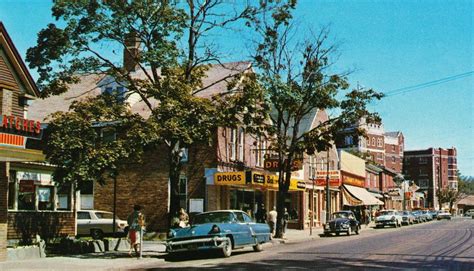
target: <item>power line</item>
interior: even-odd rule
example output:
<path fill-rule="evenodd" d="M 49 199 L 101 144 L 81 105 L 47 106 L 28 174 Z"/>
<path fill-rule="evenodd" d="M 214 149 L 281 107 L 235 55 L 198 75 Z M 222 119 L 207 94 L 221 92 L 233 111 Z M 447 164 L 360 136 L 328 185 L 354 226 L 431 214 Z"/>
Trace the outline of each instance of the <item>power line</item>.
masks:
<path fill-rule="evenodd" d="M 464 78 L 470 76 L 474 74 L 474 71 L 470 71 L 468 72 L 467 72 L 451 76 L 419 84 L 411 86 L 400 88 L 385 92 L 385 97 L 388 97 L 405 93 L 436 85 L 442 84 L 448 82 Z"/>

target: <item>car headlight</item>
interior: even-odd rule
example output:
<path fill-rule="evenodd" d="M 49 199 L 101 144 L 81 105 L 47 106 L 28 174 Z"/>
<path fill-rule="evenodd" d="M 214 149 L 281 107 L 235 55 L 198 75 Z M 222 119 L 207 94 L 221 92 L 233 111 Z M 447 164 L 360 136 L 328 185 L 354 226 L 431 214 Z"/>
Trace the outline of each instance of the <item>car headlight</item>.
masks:
<path fill-rule="evenodd" d="M 220 229 L 217 225 L 213 225 L 209 233 L 211 234 L 215 234 L 220 233 Z"/>
<path fill-rule="evenodd" d="M 349 223 L 343 223 L 342 226 L 344 228 L 348 228 L 349 227 Z"/>

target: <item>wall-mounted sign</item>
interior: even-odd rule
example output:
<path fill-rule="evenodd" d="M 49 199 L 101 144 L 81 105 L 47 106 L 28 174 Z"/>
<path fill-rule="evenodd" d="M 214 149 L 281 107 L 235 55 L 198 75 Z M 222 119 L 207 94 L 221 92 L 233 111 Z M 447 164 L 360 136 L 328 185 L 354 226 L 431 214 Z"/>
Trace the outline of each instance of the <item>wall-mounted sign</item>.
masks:
<path fill-rule="evenodd" d="M 266 185 L 269 189 L 271 189 L 278 190 L 279 186 L 278 179 L 280 178 L 276 175 L 269 174 L 265 175 L 266 181 L 265 179 Z"/>
<path fill-rule="evenodd" d="M 291 179 L 290 182 L 289 190 L 292 191 L 304 191 L 306 188 L 306 183 L 302 180 Z"/>
<path fill-rule="evenodd" d="M 0 128 L 0 132 L 6 133 L 26 136 L 27 137 L 40 138 L 41 134 L 41 123 L 38 121 L 26 119 L 19 117 L 14 116 L 2 115 L 1 119 L 2 121 Z"/>
<path fill-rule="evenodd" d="M 333 170 L 329 171 L 317 171 L 316 174 L 315 184 L 319 186 L 325 186 L 327 177 L 329 177 L 329 185 L 332 186 L 337 187 L 341 185 L 340 171 L 338 170 Z"/>
<path fill-rule="evenodd" d="M 245 185 L 246 183 L 245 172 L 218 172 L 220 173 L 215 173 L 214 178 L 214 184 L 217 185 Z"/>
<path fill-rule="evenodd" d="M 268 158 L 270 159 L 265 159 L 264 164 L 264 168 L 269 171 L 275 172 L 279 170 L 280 169 L 279 160 L 274 158 Z M 291 170 L 293 171 L 300 170 L 303 168 L 303 159 L 299 158 L 295 158 L 297 159 L 293 159 L 292 164 Z M 286 164 L 286 159 L 285 162 Z"/>
<path fill-rule="evenodd" d="M 345 184 L 361 187 L 364 187 L 365 183 L 365 179 L 359 178 L 361 179 L 345 175 L 342 175 L 342 183 Z"/>
<path fill-rule="evenodd" d="M 249 172 L 247 172 L 248 179 L 247 177 L 248 183 L 264 186 L 265 186 L 265 174 L 259 172 L 251 171 Z"/>

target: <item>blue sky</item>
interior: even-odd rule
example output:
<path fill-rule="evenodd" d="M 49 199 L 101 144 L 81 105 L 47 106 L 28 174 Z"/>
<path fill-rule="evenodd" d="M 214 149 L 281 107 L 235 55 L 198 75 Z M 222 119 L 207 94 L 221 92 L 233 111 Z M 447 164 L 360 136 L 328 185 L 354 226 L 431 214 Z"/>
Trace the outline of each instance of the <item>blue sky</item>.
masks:
<path fill-rule="evenodd" d="M 342 70 L 351 69 L 356 71 L 350 75 L 350 81 L 383 92 L 389 92 L 446 78 L 439 84 L 435 82 L 427 87 L 411 89 L 397 95 L 390 95 L 381 101 L 373 103 L 370 106 L 381 114 L 386 131 L 402 131 L 405 136 L 406 149 L 415 149 L 433 147 L 456 147 L 458 151 L 458 167 L 462 174 L 474 176 L 474 54 L 473 1 L 467 0 L 448 1 L 420 0 L 375 1 L 357 0 L 324 1 L 320 0 L 299 0 L 295 16 L 301 24 L 302 31 L 307 27 L 315 28 L 330 24 L 332 34 L 340 43 L 340 58 L 336 66 Z M 50 2 L 39 0 L 0 0 L 0 17 L 10 34 L 20 53 L 24 58 L 27 48 L 35 45 L 37 32 L 53 20 L 50 14 Z M 229 36 L 220 38 L 222 48 L 233 49 L 229 59 L 236 60 L 248 59 L 247 47 L 239 36 Z"/>

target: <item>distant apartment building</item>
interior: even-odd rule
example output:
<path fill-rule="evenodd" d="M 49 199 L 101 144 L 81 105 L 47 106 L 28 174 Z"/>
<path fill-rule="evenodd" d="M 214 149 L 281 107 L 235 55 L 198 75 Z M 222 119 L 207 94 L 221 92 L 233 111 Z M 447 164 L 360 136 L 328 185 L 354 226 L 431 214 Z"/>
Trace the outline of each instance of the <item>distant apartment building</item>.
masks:
<path fill-rule="evenodd" d="M 398 173 L 402 173 L 403 165 L 404 143 L 404 137 L 401 131 L 395 132 L 387 132 L 384 134 L 385 152 L 385 167 L 390 169 Z"/>
<path fill-rule="evenodd" d="M 453 147 L 448 149 L 438 148 L 431 148 L 423 150 L 412 150 L 404 152 L 404 157 L 403 172 L 406 179 L 412 180 L 420 187 L 420 191 L 424 192 L 426 196 L 424 207 L 439 209 L 439 204 L 436 195 L 436 191 L 443 188 L 458 189 L 457 175 L 457 149 Z"/>
<path fill-rule="evenodd" d="M 393 132 L 385 132 L 383 124 L 371 123 L 365 121 L 365 119 L 361 119 L 354 127 L 343 132 L 339 137 L 336 143 L 338 148 L 346 149 L 351 149 L 368 155 L 368 158 L 376 164 L 387 168 L 397 173 L 402 173 L 403 164 L 404 137 L 401 131 Z M 361 129 L 365 130 L 365 136 L 356 137 L 350 134 L 355 129 Z"/>

